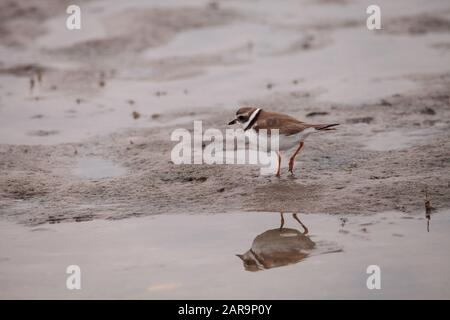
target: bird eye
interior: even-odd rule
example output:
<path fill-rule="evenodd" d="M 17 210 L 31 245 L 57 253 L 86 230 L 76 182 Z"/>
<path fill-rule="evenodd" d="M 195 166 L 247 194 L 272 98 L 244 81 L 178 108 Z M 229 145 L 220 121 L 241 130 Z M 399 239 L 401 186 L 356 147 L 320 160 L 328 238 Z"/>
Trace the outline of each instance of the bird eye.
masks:
<path fill-rule="evenodd" d="M 245 116 L 243 115 L 239 115 L 237 118 L 237 119 L 242 120 L 246 119 L 245 118 Z"/>

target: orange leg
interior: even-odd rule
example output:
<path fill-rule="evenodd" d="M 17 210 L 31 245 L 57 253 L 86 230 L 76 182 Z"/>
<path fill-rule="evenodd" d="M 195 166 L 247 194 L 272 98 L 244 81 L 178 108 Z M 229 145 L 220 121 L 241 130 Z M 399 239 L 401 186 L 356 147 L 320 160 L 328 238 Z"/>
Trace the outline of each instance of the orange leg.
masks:
<path fill-rule="evenodd" d="M 294 219 L 298 221 L 303 228 L 304 230 L 303 235 L 307 235 L 309 231 L 307 227 L 303 224 L 297 216 L 297 214 L 293 214 Z"/>
<path fill-rule="evenodd" d="M 278 161 L 277 166 L 276 177 L 280 178 L 278 177 L 280 177 L 281 163 L 281 156 L 279 152 L 277 152 Z"/>
<path fill-rule="evenodd" d="M 281 220 L 280 229 L 281 231 L 284 225 L 285 220 L 284 219 L 283 212 L 280 212 Z"/>
<path fill-rule="evenodd" d="M 292 175 L 293 174 L 293 170 L 295 157 L 296 157 L 299 152 L 302 148 L 304 144 L 303 140 L 302 142 L 301 140 L 298 147 L 296 150 L 289 160 L 289 173 L 290 171 Z"/>

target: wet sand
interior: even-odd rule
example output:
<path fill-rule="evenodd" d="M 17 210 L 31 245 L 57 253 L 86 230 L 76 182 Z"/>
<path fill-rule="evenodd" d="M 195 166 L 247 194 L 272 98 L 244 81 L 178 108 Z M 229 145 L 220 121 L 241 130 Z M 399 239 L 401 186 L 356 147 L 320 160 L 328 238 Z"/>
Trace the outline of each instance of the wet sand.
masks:
<path fill-rule="evenodd" d="M 280 211 L 311 213 L 364 213 L 396 210 L 413 213 L 423 210 L 426 189 L 434 206 L 441 209 L 450 207 L 449 185 L 450 141 L 449 136 L 450 114 L 447 75 L 424 81 L 429 85 L 418 93 L 391 96 L 378 103 L 359 106 L 316 104 L 314 108 L 305 107 L 303 114 L 319 110 L 329 114 L 310 118 L 320 122 L 336 121 L 343 124 L 336 132 L 310 138 L 298 159 L 294 177 L 289 176 L 285 167 L 281 179 L 268 175 L 261 175 L 259 166 L 243 165 L 174 165 L 169 158 L 174 143 L 169 140 L 171 131 L 184 125 L 165 124 L 155 128 L 124 129 L 112 134 L 86 139 L 82 142 L 46 145 L 20 145 L 4 144 L 0 146 L 3 167 L 0 186 L 2 191 L 1 211 L 4 218 L 33 225 L 56 220 L 61 221 L 102 218 L 117 219 L 135 216 L 176 213 L 182 209 L 199 213 L 219 213 L 237 211 Z M 278 94 L 270 100 L 258 100 L 263 107 L 286 105 L 283 111 L 292 112 L 292 106 L 305 102 L 303 97 L 294 97 L 289 94 Z M 223 111 L 198 111 L 201 116 L 191 115 L 191 119 L 205 119 L 204 128 L 212 127 L 227 128 L 222 121 L 231 113 Z M 154 122 L 172 121 L 166 118 L 189 116 L 181 112 L 163 116 Z M 192 123 L 186 122 L 185 128 L 192 129 Z"/>
<path fill-rule="evenodd" d="M 41 245 L 31 245 L 33 233 L 15 223 L 34 228 L 54 223 L 56 240 L 62 232 L 85 228 L 100 246 L 94 230 L 132 226 L 131 217 L 141 217 L 152 231 L 151 221 L 166 221 L 159 228 L 167 229 L 170 219 L 185 219 L 183 226 L 198 228 L 190 219 L 203 219 L 204 226 L 213 237 L 216 221 L 239 216 L 237 223 L 270 212 L 296 212 L 331 223 L 342 214 L 361 219 L 367 214 L 383 217 L 394 211 L 415 217 L 423 213 L 426 196 L 440 213 L 450 209 L 450 39 L 450 6 L 447 1 L 381 1 L 383 30 L 372 32 L 365 27 L 367 1 L 286 1 L 282 7 L 270 1 L 230 1 L 218 4 L 206 1 L 190 1 L 181 5 L 175 1 L 136 1 L 126 2 L 81 1 L 83 25 L 81 32 L 65 30 L 64 2 L 48 1 L 7 1 L 1 3 L 0 43 L 0 216 L 4 230 L 15 230 L 33 250 Z M 262 174 L 259 167 L 248 165 L 174 165 L 169 158 L 175 142 L 170 141 L 170 133 L 177 128 L 193 129 L 193 120 L 202 120 L 204 128 L 226 129 L 238 106 L 248 104 L 286 113 L 309 122 L 341 123 L 337 131 L 309 139 L 296 162 L 295 177 L 290 177 L 284 166 L 281 179 Z M 430 289 L 423 297 L 438 297 L 437 284 L 430 280 Z M 2 268 L 2 283 L 8 283 L 9 270 Z M 49 288 L 44 295 L 68 294 Z M 64 223 L 97 220 L 85 225 Z M 400 291 L 387 293 L 386 297 L 400 296 Z M 88 293 L 89 298 L 107 293 L 103 292 Z M 333 297 L 322 292 L 313 295 L 317 297 Z M 282 291 L 276 291 L 272 297 L 282 297 Z M 126 297 L 125 291 L 110 295 Z M 35 76 L 35 84 L 30 88 L 30 78 Z M 338 296 L 353 296 L 354 290 Z M 225 289 L 216 297 L 227 297 Z M 437 250 L 431 253 L 435 258 L 441 253 Z M 235 264 L 230 255 L 227 265 Z M 42 261 L 35 255 L 33 263 Z M 117 236 L 112 229 L 109 237 Z"/>

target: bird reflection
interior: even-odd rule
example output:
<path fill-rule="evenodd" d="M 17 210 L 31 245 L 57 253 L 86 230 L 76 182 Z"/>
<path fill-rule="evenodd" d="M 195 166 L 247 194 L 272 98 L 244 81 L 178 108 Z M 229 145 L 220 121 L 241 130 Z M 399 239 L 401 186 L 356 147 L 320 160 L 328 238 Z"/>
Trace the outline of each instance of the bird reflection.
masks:
<path fill-rule="evenodd" d="M 283 228 L 285 221 L 283 213 L 280 213 L 281 223 L 280 228 L 268 230 L 262 233 L 255 238 L 250 249 L 243 254 L 237 255 L 243 262 L 245 270 L 250 271 L 259 271 L 288 265 L 297 263 L 306 258 L 311 250 L 315 247 L 315 243 L 307 236 L 309 230 L 300 220 L 296 214 L 291 215 L 301 226 L 303 231 L 290 228 Z"/>

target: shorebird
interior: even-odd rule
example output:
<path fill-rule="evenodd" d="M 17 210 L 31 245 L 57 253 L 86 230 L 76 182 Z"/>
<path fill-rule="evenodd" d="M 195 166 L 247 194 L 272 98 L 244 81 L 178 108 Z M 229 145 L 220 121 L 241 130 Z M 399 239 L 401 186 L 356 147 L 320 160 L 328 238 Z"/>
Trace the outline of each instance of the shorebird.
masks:
<path fill-rule="evenodd" d="M 279 150 L 276 151 L 278 159 L 277 164 L 276 176 L 280 178 L 281 162 L 281 156 L 279 151 L 286 151 L 291 149 L 296 146 L 297 147 L 289 159 L 289 172 L 293 175 L 294 162 L 296 157 L 304 145 L 305 139 L 313 133 L 335 130 L 336 123 L 330 124 L 311 124 L 300 121 L 288 115 L 280 113 L 263 111 L 261 108 L 249 107 L 241 107 L 236 113 L 236 118 L 229 122 L 228 125 L 232 125 L 238 123 L 243 127 L 244 131 L 251 130 L 258 134 L 259 130 L 266 129 L 268 134 L 275 129 L 279 129 Z"/>
<path fill-rule="evenodd" d="M 303 232 L 292 228 L 283 228 L 284 224 L 284 220 L 283 213 L 280 213 L 281 217 L 281 224 L 280 228 L 268 230 L 260 234 L 254 239 L 250 249 L 243 254 L 236 254 L 242 260 L 244 267 L 247 271 L 259 271 L 288 265 L 297 263 L 305 259 L 315 247 L 315 243 L 307 236 L 308 232 L 307 227 L 298 219 L 297 214 L 293 214 L 294 219 L 298 221 L 303 228 Z"/>

